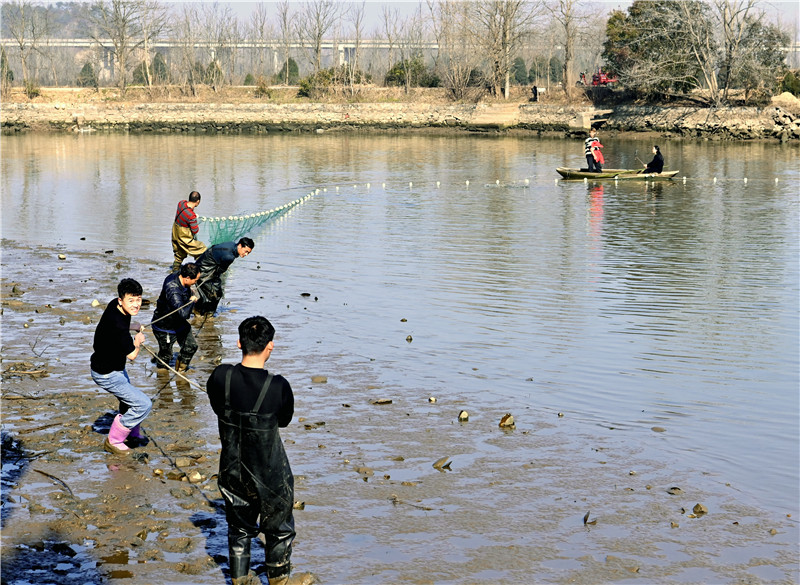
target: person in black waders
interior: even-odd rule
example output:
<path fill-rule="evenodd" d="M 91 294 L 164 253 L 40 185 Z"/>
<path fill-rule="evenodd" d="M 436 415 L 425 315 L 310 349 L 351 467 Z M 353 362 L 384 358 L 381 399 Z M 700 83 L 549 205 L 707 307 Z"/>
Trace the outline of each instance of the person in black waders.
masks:
<path fill-rule="evenodd" d="M 195 263 L 200 273 L 200 281 L 197 287 L 199 299 L 195 306 L 195 312 L 202 314 L 213 314 L 224 295 L 222 277 L 235 259 L 245 257 L 251 253 L 254 247 L 254 241 L 248 237 L 243 237 L 237 242 L 225 242 L 210 247 L 197 258 Z"/>
<path fill-rule="evenodd" d="M 270 585 L 308 585 L 317 581 L 309 572 L 291 575 L 290 555 L 295 533 L 293 514 L 294 479 L 278 428 L 286 427 L 294 415 L 294 396 L 289 382 L 280 375 L 271 373 L 263 368 L 274 347 L 273 340 L 275 329 L 265 317 L 255 316 L 244 320 L 239 326 L 238 346 L 242 352 L 241 364 L 223 364 L 216 367 L 207 381 L 207 391 L 212 408 L 217 416 L 221 445 L 218 485 L 224 500 L 228 527 L 229 563 L 233 585 L 254 585 L 262 583 L 255 574 L 249 572 L 251 539 L 262 533 L 264 537 L 266 574 Z"/>
<path fill-rule="evenodd" d="M 194 263 L 181 264 L 178 272 L 172 273 L 164 280 L 150 327 L 159 345 L 158 357 L 152 360 L 159 370 L 165 371 L 172 360 L 174 344 L 176 340 L 181 348 L 175 364 L 175 371 L 180 372 L 186 371 L 192 358 L 199 348 L 193 334 L 191 325 L 188 320 L 191 316 L 193 303 L 199 299 L 192 291 L 191 287 L 195 285 L 199 278 L 199 271 Z"/>

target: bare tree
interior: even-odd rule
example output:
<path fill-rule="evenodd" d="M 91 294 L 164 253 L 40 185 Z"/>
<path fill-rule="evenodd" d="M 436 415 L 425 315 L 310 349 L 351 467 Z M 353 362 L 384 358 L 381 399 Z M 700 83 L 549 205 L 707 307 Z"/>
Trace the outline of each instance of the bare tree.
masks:
<path fill-rule="evenodd" d="M 399 17 L 397 9 L 391 7 L 387 4 L 382 5 L 382 18 L 383 32 L 386 38 L 388 45 L 388 68 L 391 68 L 395 62 L 395 49 L 397 42 L 396 34 L 398 34 L 394 25 Z"/>
<path fill-rule="evenodd" d="M 221 5 L 216 1 L 210 4 L 202 4 L 202 25 L 201 32 L 204 42 L 208 64 L 206 71 L 206 80 L 216 92 L 224 81 L 227 73 L 228 82 L 231 83 L 235 70 L 237 51 L 236 45 L 241 37 L 238 20 L 229 4 Z"/>
<path fill-rule="evenodd" d="M 198 92 L 198 86 L 204 82 L 204 73 L 202 65 L 198 63 L 198 51 L 196 47 L 200 39 L 200 16 L 198 12 L 198 6 L 194 4 L 182 4 L 177 23 L 174 29 L 174 33 L 180 44 L 180 68 L 182 72 L 183 82 L 188 85 L 191 95 L 196 96 Z"/>
<path fill-rule="evenodd" d="M 266 44 L 274 35 L 274 30 L 269 20 L 266 4 L 262 3 L 257 3 L 255 11 L 251 14 L 250 23 L 250 35 L 252 39 L 258 42 L 258 46 L 256 50 L 257 59 L 256 72 L 259 77 L 265 75 L 265 61 L 264 56 L 266 52 Z"/>
<path fill-rule="evenodd" d="M 360 70 L 361 44 L 364 26 L 365 15 L 366 13 L 364 0 L 360 3 L 354 3 L 346 12 L 352 26 L 352 36 L 355 46 L 347 64 L 348 68 L 348 84 L 352 95 L 355 92 L 356 76 L 361 75 Z"/>
<path fill-rule="evenodd" d="M 292 22 L 294 17 L 289 0 L 283 0 L 277 3 L 277 15 L 278 25 L 280 32 L 280 37 L 282 53 L 282 69 L 284 73 L 283 83 L 288 86 L 290 82 L 290 70 L 289 63 L 293 29 Z"/>
<path fill-rule="evenodd" d="M 140 25 L 142 37 L 142 46 L 145 80 L 149 88 L 152 88 L 153 82 L 153 76 L 150 70 L 150 64 L 153 58 L 152 53 L 152 46 L 153 42 L 159 39 L 162 34 L 168 27 L 168 17 L 166 7 L 156 0 L 138 0 L 141 6 Z"/>
<path fill-rule="evenodd" d="M 492 84 L 496 96 L 504 95 L 508 99 L 510 88 L 510 74 L 512 61 L 521 41 L 528 32 L 536 14 L 536 5 L 523 0 L 482 0 L 476 4 L 476 19 L 480 26 L 478 33 L 492 67 Z"/>
<path fill-rule="evenodd" d="M 554 20 L 560 26 L 564 48 L 563 77 L 563 88 L 568 99 L 575 83 L 574 68 L 574 61 L 577 36 L 584 18 L 580 10 L 580 0 L 558 0 L 546 5 Z"/>
<path fill-rule="evenodd" d="M 706 16 L 705 11 L 706 5 L 698 2 L 678 2 L 682 15 L 683 15 L 682 30 L 684 42 L 689 48 L 702 75 L 711 100 L 715 104 L 719 105 L 721 98 L 717 75 L 717 69 L 719 64 L 717 42 L 710 20 Z"/>
<path fill-rule="evenodd" d="M 93 40 L 111 54 L 116 64 L 115 74 L 119 88 L 125 93 L 127 85 L 127 79 L 131 58 L 135 51 L 143 45 L 143 40 L 141 28 L 142 4 L 122 0 L 100 0 L 93 5 L 89 15 L 91 25 L 90 35 Z"/>
<path fill-rule="evenodd" d="M 26 94 L 31 97 L 38 93 L 38 88 L 36 71 L 37 67 L 36 56 L 42 54 L 42 42 L 50 34 L 49 23 L 45 9 L 28 0 L 18 0 L 10 4 L 5 14 L 5 25 L 14 41 L 14 46 L 19 56 L 22 72 L 22 79 Z"/>
<path fill-rule="evenodd" d="M 469 24 L 471 19 L 470 4 L 458 0 L 428 0 L 428 6 L 431 16 L 432 30 L 438 49 L 435 59 L 435 67 L 442 79 L 445 87 L 453 99 L 460 100 L 467 96 L 471 73 L 478 65 L 479 59 L 474 37 L 469 31 Z"/>
<path fill-rule="evenodd" d="M 312 0 L 305 3 L 297 18 L 297 28 L 298 38 L 304 49 L 309 52 L 309 59 L 313 65 L 315 73 L 322 69 L 322 44 L 323 40 L 333 27 L 339 15 L 339 5 L 333 0 Z"/>
<path fill-rule="evenodd" d="M 400 17 L 396 9 L 384 12 L 384 23 L 387 39 L 389 39 L 390 48 L 396 45 L 400 56 L 399 65 L 402 71 L 404 90 L 407 94 L 412 84 L 415 71 L 424 67 L 423 58 L 421 48 L 424 35 L 424 20 L 420 6 L 414 13 L 406 17 Z"/>

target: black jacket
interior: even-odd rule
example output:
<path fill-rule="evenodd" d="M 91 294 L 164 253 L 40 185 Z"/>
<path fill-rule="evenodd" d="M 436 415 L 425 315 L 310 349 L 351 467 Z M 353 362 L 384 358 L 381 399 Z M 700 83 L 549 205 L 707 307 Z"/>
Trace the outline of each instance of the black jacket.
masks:
<path fill-rule="evenodd" d="M 192 304 L 188 304 L 192 294 L 191 289 L 182 285 L 178 273 L 172 273 L 164 281 L 153 317 L 153 322 L 183 306 L 183 308 L 153 325 L 153 329 L 171 332 L 180 331 L 190 327 L 188 320 L 191 315 Z"/>

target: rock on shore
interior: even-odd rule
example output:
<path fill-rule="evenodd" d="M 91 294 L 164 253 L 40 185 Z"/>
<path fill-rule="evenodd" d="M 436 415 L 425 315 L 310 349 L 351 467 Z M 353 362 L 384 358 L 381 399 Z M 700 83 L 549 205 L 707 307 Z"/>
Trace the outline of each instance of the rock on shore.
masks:
<path fill-rule="evenodd" d="M 425 103 L 238 103 L 5 103 L 0 114 L 0 127 L 5 134 L 28 131 L 210 133 L 268 133 L 273 132 L 378 129 L 392 130 L 425 128 L 483 132 L 512 130 L 533 132 L 582 133 L 593 124 L 602 124 L 605 130 L 636 132 L 655 132 L 674 137 L 726 140 L 767 139 L 785 141 L 800 139 L 800 117 L 796 97 L 793 104 L 776 98 L 769 107 L 716 108 L 637 106 L 618 106 L 611 109 L 601 109 L 586 105 L 569 106 L 534 103 L 431 104 Z"/>

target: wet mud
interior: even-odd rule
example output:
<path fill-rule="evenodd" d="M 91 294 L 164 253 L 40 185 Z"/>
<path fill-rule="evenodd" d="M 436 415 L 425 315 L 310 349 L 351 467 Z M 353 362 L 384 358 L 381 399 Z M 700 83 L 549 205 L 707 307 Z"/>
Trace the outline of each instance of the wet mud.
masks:
<path fill-rule="evenodd" d="M 724 479 L 665 459 L 651 446 L 668 439 L 668 429 L 652 429 L 646 435 L 590 425 L 571 418 L 567 404 L 561 412 L 513 411 L 514 426 L 499 425 L 509 410 L 502 404 L 468 404 L 456 391 L 432 400 L 425 388 L 403 393 L 376 380 L 375 367 L 335 349 L 310 348 L 305 359 L 279 365 L 297 395 L 295 418 L 282 434 L 296 478 L 294 566 L 329 584 L 454 583 L 795 583 L 798 579 L 798 517 L 760 508 Z M 115 399 L 95 386 L 88 372 L 94 328 L 120 277 L 145 273 L 145 298 L 154 301 L 166 268 L 148 260 L 68 250 L 32 249 L 2 242 L 2 582 L 11 585 L 31 583 L 229 584 L 225 517 L 215 479 L 219 448 L 216 420 L 201 389 L 216 363 L 236 361 L 235 328 L 242 317 L 229 307 L 207 321 L 194 320 L 200 349 L 187 374 L 192 383 L 156 370 L 145 352 L 128 369 L 133 383 L 154 398 L 154 410 L 143 426 L 150 442 L 125 458 L 103 452 L 102 443 L 116 408 Z M 252 564 L 267 583 L 258 563 L 264 550 L 255 547 Z M 143 308 L 141 322 L 147 322 L 153 306 Z"/>

